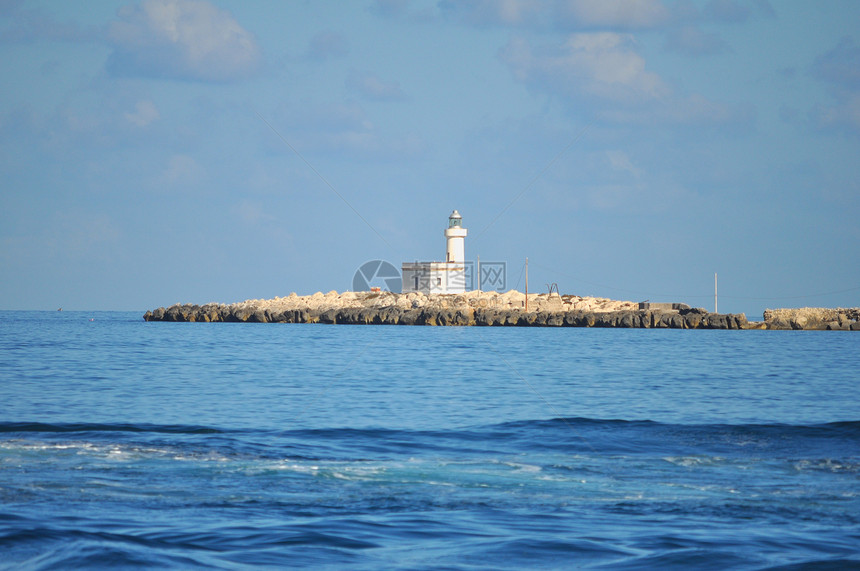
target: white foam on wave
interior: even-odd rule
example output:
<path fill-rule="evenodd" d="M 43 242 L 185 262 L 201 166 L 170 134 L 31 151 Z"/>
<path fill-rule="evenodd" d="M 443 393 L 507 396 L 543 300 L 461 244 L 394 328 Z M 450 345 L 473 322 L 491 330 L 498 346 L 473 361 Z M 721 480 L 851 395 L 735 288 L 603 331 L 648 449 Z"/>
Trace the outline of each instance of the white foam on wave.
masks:
<path fill-rule="evenodd" d="M 707 466 L 714 465 L 724 462 L 725 458 L 720 457 L 700 456 L 668 456 L 661 459 L 665 461 L 678 466 L 689 467 Z"/>
<path fill-rule="evenodd" d="M 23 440 L 9 440 L 0 442 L 0 449 L 12 452 L 29 453 L 39 452 L 56 453 L 67 453 L 94 458 L 126 461 L 156 459 L 164 459 L 193 462 L 226 462 L 232 460 L 226 456 L 213 451 L 206 453 L 189 453 L 173 447 L 161 447 L 141 446 L 132 444 L 102 443 L 83 441 L 50 442 Z"/>

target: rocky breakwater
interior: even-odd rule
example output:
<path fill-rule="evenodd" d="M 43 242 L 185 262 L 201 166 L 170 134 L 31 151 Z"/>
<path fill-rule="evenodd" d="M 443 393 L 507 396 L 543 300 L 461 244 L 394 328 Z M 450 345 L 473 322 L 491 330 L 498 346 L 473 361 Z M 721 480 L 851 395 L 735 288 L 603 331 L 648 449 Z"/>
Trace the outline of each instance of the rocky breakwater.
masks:
<path fill-rule="evenodd" d="M 529 294 L 527 309 L 525 294 L 512 290 L 505 293 L 472 291 L 459 295 L 377 292 L 319 292 L 309 296 L 292 295 L 266 300 L 252 300 L 231 304 L 178 304 L 145 312 L 145 321 L 370 324 L 410 325 L 618 327 L 627 328 L 726 329 L 745 329 L 759 326 L 749 323 L 743 314 L 717 314 L 680 304 L 654 304 L 567 295 Z"/>
<path fill-rule="evenodd" d="M 764 313 L 764 322 L 767 329 L 786 330 L 843 330 L 860 331 L 860 308 L 797 308 L 795 309 L 767 309 Z"/>

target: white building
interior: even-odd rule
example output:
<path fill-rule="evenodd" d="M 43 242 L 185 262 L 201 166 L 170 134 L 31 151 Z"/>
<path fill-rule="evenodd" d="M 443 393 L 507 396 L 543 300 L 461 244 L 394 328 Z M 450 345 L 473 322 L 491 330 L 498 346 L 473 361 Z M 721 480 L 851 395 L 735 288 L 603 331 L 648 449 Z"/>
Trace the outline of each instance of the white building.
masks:
<path fill-rule="evenodd" d="M 467 276 L 465 258 L 464 238 L 467 234 L 467 229 L 462 227 L 462 217 L 455 209 L 449 217 L 445 235 L 447 243 L 445 262 L 418 262 L 402 264 L 402 293 L 411 292 L 453 294 L 467 292 Z"/>

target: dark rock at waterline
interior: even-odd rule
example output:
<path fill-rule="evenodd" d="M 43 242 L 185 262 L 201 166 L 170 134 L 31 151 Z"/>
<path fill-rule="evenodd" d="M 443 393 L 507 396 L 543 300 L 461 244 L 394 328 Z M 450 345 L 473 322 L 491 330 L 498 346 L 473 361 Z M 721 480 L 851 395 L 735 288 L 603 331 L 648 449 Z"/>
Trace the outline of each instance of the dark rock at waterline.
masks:
<path fill-rule="evenodd" d="M 207 304 L 202 306 L 190 304 L 178 304 L 165 308 L 161 307 L 147 312 L 143 316 L 146 321 L 191 322 L 308 323 L 349 324 L 468 326 L 507 326 L 633 328 L 709 329 L 746 329 L 749 325 L 744 314 L 715 314 L 699 309 L 668 310 L 664 309 L 625 310 L 604 312 L 584 311 L 525 311 L 514 309 L 461 307 L 445 309 L 384 307 L 349 307 L 317 311 L 309 309 L 294 309 L 280 310 L 244 305 Z M 829 329 L 853 329 L 856 323 L 834 321 L 826 324 Z"/>

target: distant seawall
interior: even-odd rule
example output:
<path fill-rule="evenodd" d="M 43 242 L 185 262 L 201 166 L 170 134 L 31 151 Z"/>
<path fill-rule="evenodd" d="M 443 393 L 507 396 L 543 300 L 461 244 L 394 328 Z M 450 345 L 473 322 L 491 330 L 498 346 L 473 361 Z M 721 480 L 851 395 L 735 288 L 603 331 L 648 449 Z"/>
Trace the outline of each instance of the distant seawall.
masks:
<path fill-rule="evenodd" d="M 149 311 L 143 316 L 146 321 L 362 324 L 397 325 L 595 327 L 697 329 L 738 329 L 765 328 L 763 323 L 749 323 L 744 314 L 718 314 L 680 304 L 637 303 L 589 297 L 529 294 L 527 312 L 525 294 L 512 291 L 505 293 L 468 292 L 462 295 L 426 295 L 418 293 L 398 294 L 387 292 L 351 292 L 292 296 L 267 300 L 253 300 L 232 304 L 178 304 Z"/>
<path fill-rule="evenodd" d="M 781 309 L 767 309 L 763 316 L 768 329 L 789 330 L 843 330 L 860 331 L 860 308 L 810 308 Z"/>

